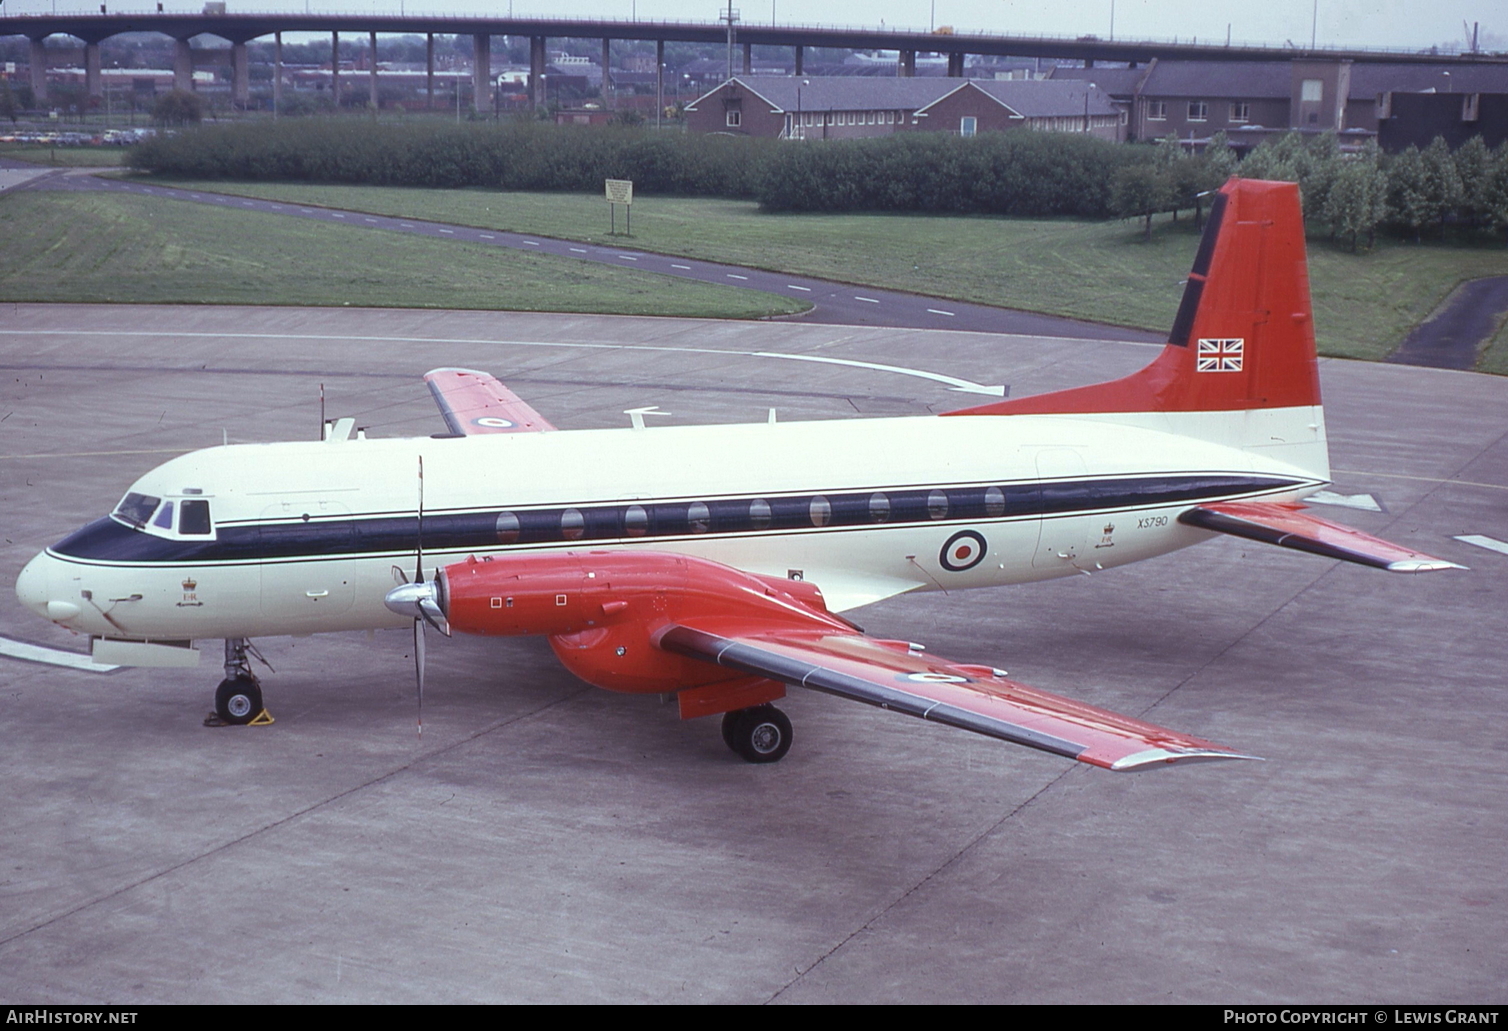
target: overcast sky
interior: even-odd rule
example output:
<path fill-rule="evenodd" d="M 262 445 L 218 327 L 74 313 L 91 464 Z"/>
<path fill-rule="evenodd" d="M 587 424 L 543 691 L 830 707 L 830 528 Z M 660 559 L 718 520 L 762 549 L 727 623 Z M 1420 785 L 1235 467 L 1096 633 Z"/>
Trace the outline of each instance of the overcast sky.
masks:
<path fill-rule="evenodd" d="M 1117 38 L 1226 40 L 1263 43 L 1308 45 L 1313 28 L 1319 44 L 1416 48 L 1464 42 L 1463 22 L 1480 21 L 1484 48 L 1508 49 L 1508 4 L 1500 0 L 1075 0 L 1071 4 L 1057 0 L 733 0 L 743 21 L 768 25 L 772 16 L 781 23 L 919 28 L 950 25 L 958 30 L 1077 36 L 1090 33 L 1109 39 L 1112 29 Z M 716 21 L 719 10 L 716 0 L 512 0 L 514 12 L 567 16 Z M 312 10 L 406 12 L 507 14 L 510 0 L 308 0 Z M 96 10 L 100 0 L 4 0 L 0 14 Z M 303 0 L 227 0 L 228 10 L 302 10 Z M 105 0 L 113 10 L 150 10 L 156 5 L 145 0 Z M 163 0 L 169 11 L 200 10 L 203 0 Z"/>

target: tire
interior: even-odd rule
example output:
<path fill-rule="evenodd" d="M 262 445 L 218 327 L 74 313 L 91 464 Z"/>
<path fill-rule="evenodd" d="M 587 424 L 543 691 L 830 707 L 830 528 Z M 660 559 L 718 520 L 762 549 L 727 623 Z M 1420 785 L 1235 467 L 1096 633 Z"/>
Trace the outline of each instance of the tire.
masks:
<path fill-rule="evenodd" d="M 215 710 L 220 719 L 230 725 L 245 725 L 255 719 L 263 710 L 263 700 L 260 685 L 254 680 L 244 676 L 222 681 L 215 692 Z"/>
<path fill-rule="evenodd" d="M 732 727 L 730 746 L 747 762 L 760 764 L 777 762 L 787 754 L 792 744 L 792 727 L 789 719 L 782 711 L 772 705 L 764 705 L 737 712 Z"/>
<path fill-rule="evenodd" d="M 737 725 L 743 710 L 733 710 L 723 714 L 721 721 L 721 735 L 726 746 L 731 750 L 738 752 L 736 741 Z"/>

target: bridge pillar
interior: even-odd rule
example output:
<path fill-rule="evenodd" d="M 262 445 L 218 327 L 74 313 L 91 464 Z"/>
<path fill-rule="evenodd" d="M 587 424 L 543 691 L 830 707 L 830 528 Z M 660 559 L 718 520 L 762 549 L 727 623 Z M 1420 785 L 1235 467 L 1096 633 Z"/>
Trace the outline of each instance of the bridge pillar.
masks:
<path fill-rule="evenodd" d="M 493 90 L 491 85 L 490 62 L 490 35 L 476 33 L 473 37 L 474 49 L 474 70 L 473 74 L 474 108 L 478 113 L 491 115 L 493 106 Z"/>
<path fill-rule="evenodd" d="M 656 95 L 657 99 L 655 125 L 659 129 L 663 117 L 664 107 L 664 39 L 656 40 Z"/>
<path fill-rule="evenodd" d="M 244 110 L 249 104 L 250 99 L 248 58 L 246 42 L 232 42 L 231 51 L 232 77 L 232 101 L 234 106 Z"/>
<path fill-rule="evenodd" d="M 915 76 L 916 50 L 903 50 L 899 52 L 898 67 L 898 77 L 909 78 Z"/>
<path fill-rule="evenodd" d="M 339 39 L 338 32 L 332 31 L 332 57 L 331 61 L 332 69 L 331 86 L 334 109 L 338 113 L 340 107 L 339 50 Z"/>
<path fill-rule="evenodd" d="M 742 63 L 742 74 L 747 75 L 752 74 L 752 47 L 751 43 L 746 42 L 743 44 Z"/>
<path fill-rule="evenodd" d="M 965 55 L 960 52 L 951 52 L 948 54 L 947 77 L 964 77 L 964 71 Z"/>
<path fill-rule="evenodd" d="M 273 89 L 273 115 L 274 121 L 278 118 L 281 107 L 283 70 L 282 69 L 282 45 L 281 32 L 274 32 L 274 66 Z"/>
<path fill-rule="evenodd" d="M 369 92 L 370 105 L 375 111 L 380 105 L 378 83 L 377 60 L 377 33 L 373 30 L 369 35 L 370 57 Z"/>
<path fill-rule="evenodd" d="M 427 33 L 426 44 L 426 71 L 427 107 L 432 109 L 434 105 L 435 86 L 434 81 L 434 33 Z"/>
<path fill-rule="evenodd" d="M 799 77 L 804 74 L 804 46 L 797 45 L 793 48 L 795 53 L 794 60 L 794 75 Z"/>
<path fill-rule="evenodd" d="M 34 39 L 30 41 L 30 52 L 29 65 L 31 86 L 36 102 L 41 103 L 47 99 L 47 53 L 44 39 Z"/>
<path fill-rule="evenodd" d="M 90 98 L 103 97 L 101 75 L 101 60 L 99 43 L 85 41 L 84 54 L 86 96 Z"/>
<path fill-rule="evenodd" d="M 174 77 L 173 88 L 181 92 L 189 92 L 193 90 L 193 53 L 188 39 L 175 39 L 173 66 Z"/>
<path fill-rule="evenodd" d="M 529 88 L 532 105 L 538 107 L 546 103 L 545 89 L 546 43 L 545 37 L 537 36 L 530 39 L 530 65 Z"/>
<path fill-rule="evenodd" d="M 601 66 L 602 74 L 601 91 L 605 109 L 613 106 L 611 96 L 610 51 L 610 39 L 605 37 L 602 41 L 602 57 Z"/>

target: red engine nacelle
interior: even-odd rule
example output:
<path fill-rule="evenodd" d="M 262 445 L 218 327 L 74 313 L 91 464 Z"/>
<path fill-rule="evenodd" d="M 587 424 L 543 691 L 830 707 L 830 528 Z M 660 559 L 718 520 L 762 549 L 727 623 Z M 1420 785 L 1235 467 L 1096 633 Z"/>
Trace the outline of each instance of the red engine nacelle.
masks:
<path fill-rule="evenodd" d="M 464 561 L 442 571 L 442 605 L 453 630 L 480 635 L 546 635 L 561 662 L 575 675 L 596 686 L 621 692 L 656 693 L 714 684 L 727 686 L 719 695 L 768 699 L 782 695 L 784 687 L 664 651 L 655 646 L 656 636 L 672 623 L 692 618 L 704 629 L 734 632 L 743 624 L 767 628 L 780 623 L 812 629 L 850 630 L 850 625 L 827 612 L 819 591 L 813 584 L 751 574 L 708 560 L 657 552 L 593 552 L 538 553 Z M 725 711 L 719 702 L 708 702 L 707 712 Z"/>

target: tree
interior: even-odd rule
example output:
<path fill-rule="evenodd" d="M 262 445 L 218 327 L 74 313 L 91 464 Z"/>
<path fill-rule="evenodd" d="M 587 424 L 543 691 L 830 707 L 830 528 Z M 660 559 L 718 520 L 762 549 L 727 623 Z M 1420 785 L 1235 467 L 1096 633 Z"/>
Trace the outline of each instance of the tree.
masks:
<path fill-rule="evenodd" d="M 1402 227 L 1412 231 L 1416 242 L 1420 241 L 1422 228 L 1431 218 L 1433 211 L 1426 168 L 1418 148 L 1411 144 L 1404 152 L 1396 156 L 1388 170 L 1388 207 L 1393 220 Z"/>
<path fill-rule="evenodd" d="M 1111 208 L 1121 217 L 1145 217 L 1144 240 L 1150 240 L 1153 214 L 1168 209 L 1175 199 L 1166 168 L 1153 164 L 1144 164 L 1124 167 L 1116 171 L 1112 181 Z"/>
<path fill-rule="evenodd" d="M 164 126 L 180 126 L 199 123 L 203 118 L 206 106 L 204 100 L 195 93 L 178 90 L 174 90 L 157 98 L 153 108 L 153 120 L 158 124 Z"/>
<path fill-rule="evenodd" d="M 1356 253 L 1360 234 L 1367 233 L 1370 248 L 1375 238 L 1375 228 L 1386 215 L 1387 176 L 1378 167 L 1377 149 L 1374 143 L 1368 150 L 1340 166 L 1328 189 L 1322 216 L 1331 227 L 1333 237 L 1349 236 L 1351 252 Z"/>
<path fill-rule="evenodd" d="M 1462 196 L 1459 207 L 1462 217 L 1474 227 L 1483 227 L 1489 224 L 1488 210 L 1489 204 L 1487 193 L 1492 170 L 1493 156 L 1480 135 L 1471 138 L 1457 150 L 1454 157 L 1457 173 L 1462 189 Z"/>
<path fill-rule="evenodd" d="M 8 80 L 0 80 L 0 116 L 9 117 L 13 124 L 17 122 L 21 107 L 20 103 L 11 88 Z"/>
<path fill-rule="evenodd" d="M 1447 219 L 1460 205 L 1464 198 L 1464 191 L 1454 158 L 1444 138 L 1438 135 L 1421 154 L 1424 169 L 1428 200 L 1443 235 Z"/>
<path fill-rule="evenodd" d="M 1492 153 L 1491 161 L 1486 171 L 1485 179 L 1486 185 L 1482 192 L 1482 198 L 1486 221 L 1491 230 L 1498 232 L 1508 229 L 1508 141 L 1504 141 Z"/>

